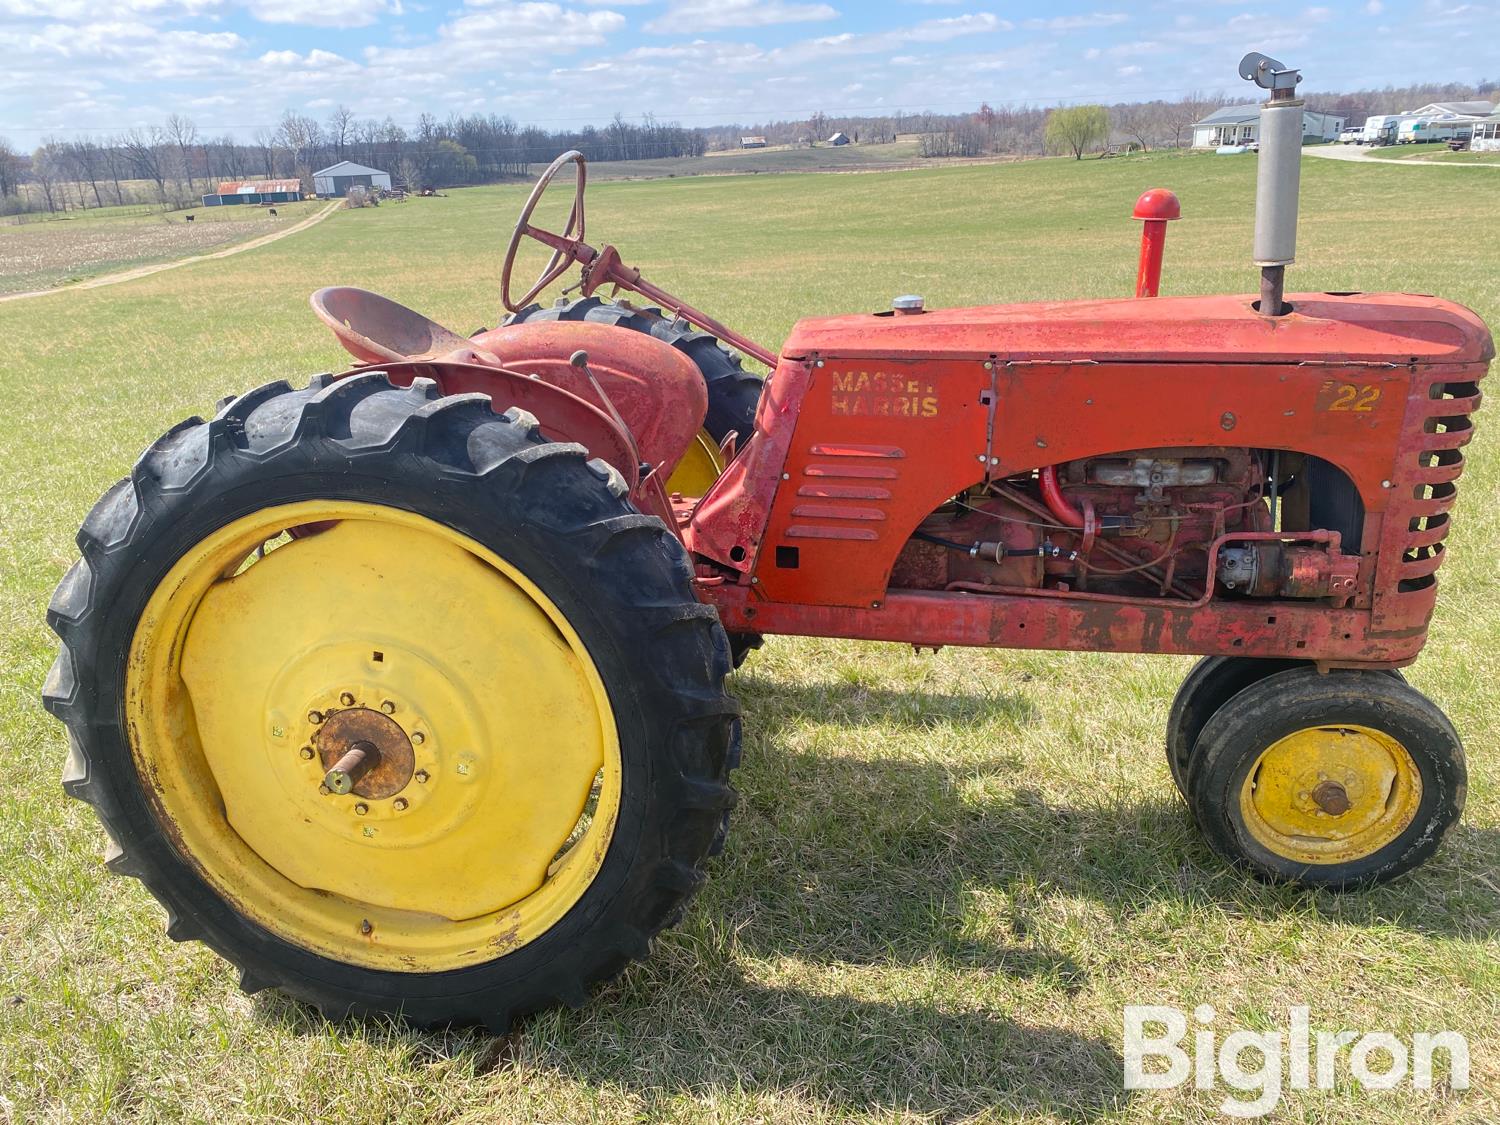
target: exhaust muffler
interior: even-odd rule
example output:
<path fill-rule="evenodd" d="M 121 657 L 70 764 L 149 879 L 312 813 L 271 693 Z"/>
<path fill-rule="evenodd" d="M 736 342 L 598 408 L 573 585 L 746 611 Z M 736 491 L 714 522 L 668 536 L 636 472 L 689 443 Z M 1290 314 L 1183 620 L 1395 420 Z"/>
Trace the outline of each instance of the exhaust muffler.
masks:
<path fill-rule="evenodd" d="M 1300 72 L 1262 54 L 1251 51 L 1239 63 L 1240 76 L 1271 92 L 1269 100 L 1260 107 L 1256 216 L 1253 250 L 1253 262 L 1261 268 L 1261 297 L 1258 310 L 1264 315 L 1279 316 L 1287 311 L 1284 302 L 1285 267 L 1295 261 L 1304 101 L 1296 96 L 1296 88 L 1301 80 Z"/>

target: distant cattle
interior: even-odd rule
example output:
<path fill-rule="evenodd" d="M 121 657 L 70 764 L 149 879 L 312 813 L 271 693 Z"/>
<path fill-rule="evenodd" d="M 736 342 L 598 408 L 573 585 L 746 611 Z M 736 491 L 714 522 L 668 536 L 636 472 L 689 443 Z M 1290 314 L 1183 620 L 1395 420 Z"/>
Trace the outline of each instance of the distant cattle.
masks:
<path fill-rule="evenodd" d="M 195 218 L 195 214 L 190 213 L 185 216 L 185 222 L 193 222 Z"/>
<path fill-rule="evenodd" d="M 269 215 L 273 218 L 277 216 L 277 212 L 275 208 L 269 208 Z"/>

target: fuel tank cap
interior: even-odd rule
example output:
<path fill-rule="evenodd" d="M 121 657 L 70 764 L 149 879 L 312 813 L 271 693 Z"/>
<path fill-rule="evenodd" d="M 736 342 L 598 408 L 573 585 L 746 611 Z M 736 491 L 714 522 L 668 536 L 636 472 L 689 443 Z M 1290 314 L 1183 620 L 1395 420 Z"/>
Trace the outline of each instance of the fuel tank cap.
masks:
<path fill-rule="evenodd" d="M 891 303 L 892 309 L 899 314 L 912 314 L 924 312 L 924 299 L 921 295 L 909 294 L 895 297 Z"/>

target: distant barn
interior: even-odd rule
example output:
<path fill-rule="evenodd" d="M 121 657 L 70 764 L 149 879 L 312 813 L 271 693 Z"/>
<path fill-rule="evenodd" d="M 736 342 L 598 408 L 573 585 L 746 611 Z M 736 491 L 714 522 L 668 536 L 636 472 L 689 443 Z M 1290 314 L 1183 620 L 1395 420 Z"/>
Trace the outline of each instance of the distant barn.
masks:
<path fill-rule="evenodd" d="M 828 139 L 827 143 L 832 146 L 842 146 L 850 144 L 850 138 L 844 133 L 840 131 L 832 134 Z"/>
<path fill-rule="evenodd" d="M 314 193 L 320 197 L 337 197 L 345 195 L 351 187 L 359 187 L 389 191 L 393 187 L 389 173 L 346 160 L 313 173 Z"/>
<path fill-rule="evenodd" d="M 287 203 L 301 200 L 303 196 L 300 181 L 296 179 L 260 180 L 225 182 L 218 183 L 216 192 L 201 196 L 204 207 L 241 204 L 264 204 Z"/>
<path fill-rule="evenodd" d="M 758 148 L 763 148 L 767 146 L 767 139 L 763 136 L 741 136 L 740 141 L 741 149 Z"/>

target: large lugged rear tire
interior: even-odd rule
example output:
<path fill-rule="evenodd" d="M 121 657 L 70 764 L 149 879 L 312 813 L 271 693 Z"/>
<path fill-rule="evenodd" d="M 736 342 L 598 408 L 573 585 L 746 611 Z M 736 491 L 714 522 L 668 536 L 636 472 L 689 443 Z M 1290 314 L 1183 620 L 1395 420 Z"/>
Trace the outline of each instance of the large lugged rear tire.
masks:
<path fill-rule="evenodd" d="M 427 379 L 397 390 L 378 372 L 296 388 L 276 382 L 227 403 L 210 423 L 193 418 L 161 437 L 90 513 L 77 539 L 82 555 L 60 584 L 47 615 L 63 645 L 44 689 L 44 705 L 67 725 L 71 748 L 63 787 L 95 808 L 110 838 L 108 866 L 142 881 L 167 910 L 169 937 L 201 940 L 238 966 L 247 992 L 276 986 L 330 1014 L 391 1012 L 423 1025 L 482 1023 L 500 1032 L 525 1011 L 585 1003 L 588 988 L 648 954 L 651 938 L 682 915 L 733 795 L 726 776 L 738 755 L 738 708 L 723 690 L 731 653 L 714 611 L 693 598 L 688 556 L 664 525 L 630 506 L 618 475 L 574 445 L 548 441 L 524 411 L 497 415 L 484 395 L 441 397 Z"/>
<path fill-rule="evenodd" d="M 540 321 L 583 321 L 606 324 L 651 335 L 679 349 L 696 364 L 705 381 L 709 400 L 703 428 L 721 445 L 732 432 L 741 448 L 754 432 L 756 412 L 762 390 L 762 380 L 744 370 L 740 358 L 712 336 L 684 322 L 666 317 L 658 307 L 641 309 L 596 297 L 560 301 L 552 306 L 530 305 L 508 318 L 506 325 Z M 731 635 L 734 668 L 740 668 L 751 652 L 762 647 L 763 637 L 756 632 Z"/>
<path fill-rule="evenodd" d="M 704 377 L 708 392 L 708 405 L 704 428 L 721 444 L 729 433 L 734 431 L 741 446 L 751 437 L 763 381 L 743 369 L 740 358 L 712 336 L 678 320 L 666 317 L 658 307 L 641 309 L 596 297 L 587 298 L 561 302 L 548 307 L 534 303 L 507 319 L 507 325 L 538 321 L 584 321 L 607 324 L 646 333 L 674 346 L 692 359 Z"/>

